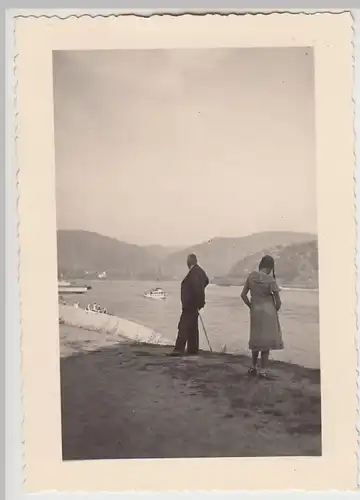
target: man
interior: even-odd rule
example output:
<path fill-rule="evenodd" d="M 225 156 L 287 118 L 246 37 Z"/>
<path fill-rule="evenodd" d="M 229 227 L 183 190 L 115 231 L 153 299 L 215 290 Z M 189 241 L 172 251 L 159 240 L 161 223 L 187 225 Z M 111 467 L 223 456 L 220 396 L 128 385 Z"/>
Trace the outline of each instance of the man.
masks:
<path fill-rule="evenodd" d="M 189 271 L 181 284 L 181 296 L 182 312 L 178 326 L 178 335 L 176 341 L 174 351 L 170 354 L 173 356 L 180 356 L 184 354 L 186 345 L 187 345 L 187 354 L 192 355 L 197 355 L 199 348 L 199 337 L 198 320 L 199 310 L 205 306 L 205 287 L 209 284 L 209 280 L 205 272 L 198 264 L 196 255 L 190 254 L 187 258 L 187 264 Z"/>

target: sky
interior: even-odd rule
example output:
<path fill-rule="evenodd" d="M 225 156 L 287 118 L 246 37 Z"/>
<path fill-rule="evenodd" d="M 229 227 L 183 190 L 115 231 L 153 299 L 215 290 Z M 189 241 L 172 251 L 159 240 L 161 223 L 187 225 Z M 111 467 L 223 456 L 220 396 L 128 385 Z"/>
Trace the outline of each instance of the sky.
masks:
<path fill-rule="evenodd" d="M 58 51 L 53 57 L 56 188 L 58 229 L 87 229 L 134 244 L 186 245 L 202 242 L 214 237 L 241 236 L 262 231 L 276 230 L 316 232 L 316 183 L 313 58 L 311 50 L 303 48 L 228 49 L 209 49 Z"/>

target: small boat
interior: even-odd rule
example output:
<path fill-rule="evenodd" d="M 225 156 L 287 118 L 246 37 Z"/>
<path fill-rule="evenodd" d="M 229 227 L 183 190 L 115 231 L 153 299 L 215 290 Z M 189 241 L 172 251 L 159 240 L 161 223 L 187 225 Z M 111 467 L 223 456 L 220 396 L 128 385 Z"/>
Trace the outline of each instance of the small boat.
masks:
<path fill-rule="evenodd" d="M 96 303 L 92 303 L 94 304 L 88 304 L 85 310 L 87 312 L 93 313 L 108 314 L 108 313 L 107 309 L 102 307 Z"/>
<path fill-rule="evenodd" d="M 164 291 L 160 288 L 155 288 L 151 290 L 144 293 L 144 297 L 149 298 L 151 298 L 157 300 L 162 300 L 166 299 L 166 295 Z"/>

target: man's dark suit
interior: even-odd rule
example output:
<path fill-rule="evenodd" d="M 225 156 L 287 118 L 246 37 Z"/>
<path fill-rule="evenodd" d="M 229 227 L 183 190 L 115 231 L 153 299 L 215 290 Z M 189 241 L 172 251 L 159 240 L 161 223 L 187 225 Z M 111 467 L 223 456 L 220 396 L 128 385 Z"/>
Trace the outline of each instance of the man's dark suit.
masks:
<path fill-rule="evenodd" d="M 190 354 L 197 354 L 199 347 L 198 311 L 205 306 L 205 287 L 209 284 L 209 280 L 206 274 L 201 267 L 196 264 L 191 268 L 181 284 L 181 294 L 182 312 L 178 326 L 178 334 L 175 346 L 175 352 L 184 352 L 187 343 L 187 352 Z"/>

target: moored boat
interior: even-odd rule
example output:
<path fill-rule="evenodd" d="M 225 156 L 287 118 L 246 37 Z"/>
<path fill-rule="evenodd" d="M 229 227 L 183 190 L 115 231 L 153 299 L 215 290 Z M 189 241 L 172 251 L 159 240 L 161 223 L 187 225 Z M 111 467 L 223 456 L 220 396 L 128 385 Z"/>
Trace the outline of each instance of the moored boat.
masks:
<path fill-rule="evenodd" d="M 59 281 L 58 284 L 58 293 L 61 294 L 81 294 L 85 293 L 89 290 L 91 290 L 91 286 L 83 285 L 71 284 L 70 282 L 64 281 Z"/>

